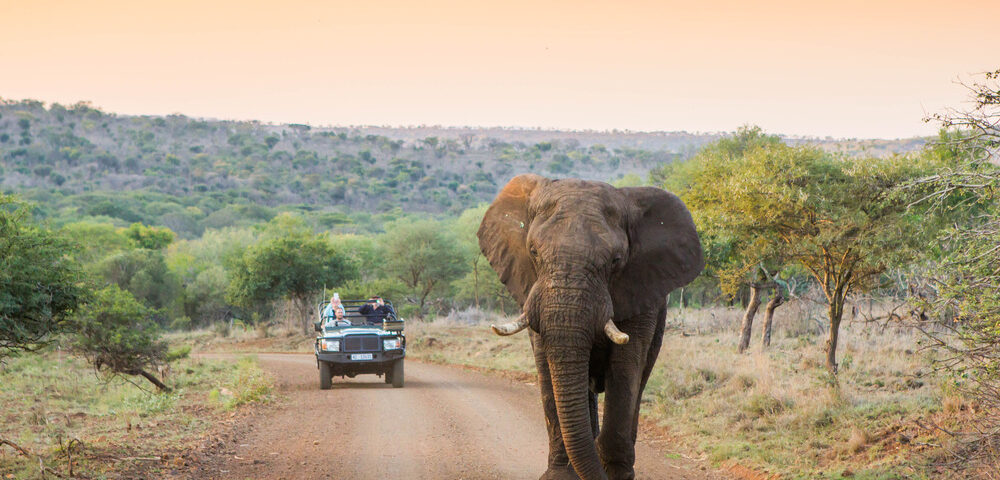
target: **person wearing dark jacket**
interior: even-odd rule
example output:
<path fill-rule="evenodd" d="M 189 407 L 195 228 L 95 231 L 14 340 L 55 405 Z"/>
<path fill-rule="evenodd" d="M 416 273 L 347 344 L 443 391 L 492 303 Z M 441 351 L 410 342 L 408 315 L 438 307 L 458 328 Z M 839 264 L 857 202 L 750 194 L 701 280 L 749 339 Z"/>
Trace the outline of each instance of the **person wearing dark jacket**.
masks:
<path fill-rule="evenodd" d="M 388 306 L 386 306 L 381 298 L 377 296 L 374 296 L 369 298 L 368 302 L 359 308 L 358 313 L 364 315 L 367 324 L 380 324 L 391 312 Z"/>

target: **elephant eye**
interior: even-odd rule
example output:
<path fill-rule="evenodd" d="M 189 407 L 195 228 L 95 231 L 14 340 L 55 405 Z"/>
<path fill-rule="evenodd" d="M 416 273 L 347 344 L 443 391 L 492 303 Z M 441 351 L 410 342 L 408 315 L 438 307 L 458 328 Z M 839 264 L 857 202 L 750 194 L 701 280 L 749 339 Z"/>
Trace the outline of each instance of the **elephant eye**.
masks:
<path fill-rule="evenodd" d="M 623 262 L 623 257 L 620 255 L 616 255 L 612 260 L 612 265 L 615 267 L 620 267 Z"/>
<path fill-rule="evenodd" d="M 536 248 L 533 245 L 531 248 L 530 246 L 529 252 L 532 257 L 537 257 L 538 253 Z"/>

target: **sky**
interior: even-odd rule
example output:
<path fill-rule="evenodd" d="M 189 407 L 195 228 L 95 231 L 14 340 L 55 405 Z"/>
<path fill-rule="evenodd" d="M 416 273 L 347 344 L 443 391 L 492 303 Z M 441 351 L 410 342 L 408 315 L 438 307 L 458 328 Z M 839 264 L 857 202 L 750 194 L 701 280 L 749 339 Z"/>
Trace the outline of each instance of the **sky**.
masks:
<path fill-rule="evenodd" d="M 0 97 L 70 104 L 86 100 L 108 112 L 153 115 L 179 113 L 194 117 L 335 126 L 360 125 L 399 126 L 495 126 L 601 130 L 726 132 L 747 124 L 758 125 L 770 133 L 841 138 L 896 138 L 930 134 L 938 128 L 922 121 L 925 115 L 965 105 L 968 93 L 958 82 L 1000 67 L 1000 2 L 994 0 L 684 1 L 493 1 L 182 0 L 160 1 L 0 0 Z"/>

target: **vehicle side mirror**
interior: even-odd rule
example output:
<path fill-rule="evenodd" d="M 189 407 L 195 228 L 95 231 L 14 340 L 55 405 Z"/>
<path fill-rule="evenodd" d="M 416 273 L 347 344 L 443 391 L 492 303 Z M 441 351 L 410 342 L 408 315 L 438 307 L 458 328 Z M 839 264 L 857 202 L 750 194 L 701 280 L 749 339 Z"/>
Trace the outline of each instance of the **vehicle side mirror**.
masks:
<path fill-rule="evenodd" d="M 322 330 L 321 322 L 318 321 L 313 323 L 314 327 L 314 330 L 318 332 L 321 332 Z"/>

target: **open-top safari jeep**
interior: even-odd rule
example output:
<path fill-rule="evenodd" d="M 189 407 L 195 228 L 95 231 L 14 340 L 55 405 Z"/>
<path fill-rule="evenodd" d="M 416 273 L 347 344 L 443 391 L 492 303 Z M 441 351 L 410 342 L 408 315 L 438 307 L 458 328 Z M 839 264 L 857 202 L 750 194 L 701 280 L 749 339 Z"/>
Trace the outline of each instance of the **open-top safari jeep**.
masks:
<path fill-rule="evenodd" d="M 382 377 L 396 389 L 404 386 L 404 363 L 406 339 L 403 333 L 404 322 L 398 318 L 391 302 L 385 301 L 387 313 L 364 315 L 358 312 L 368 300 L 341 300 L 346 312 L 342 321 L 323 315 L 328 302 L 319 303 L 317 311 L 318 321 L 314 322 L 314 328 L 318 333 L 315 344 L 315 349 L 321 389 L 331 389 L 333 376 L 354 377 L 359 374 L 375 374 Z"/>

